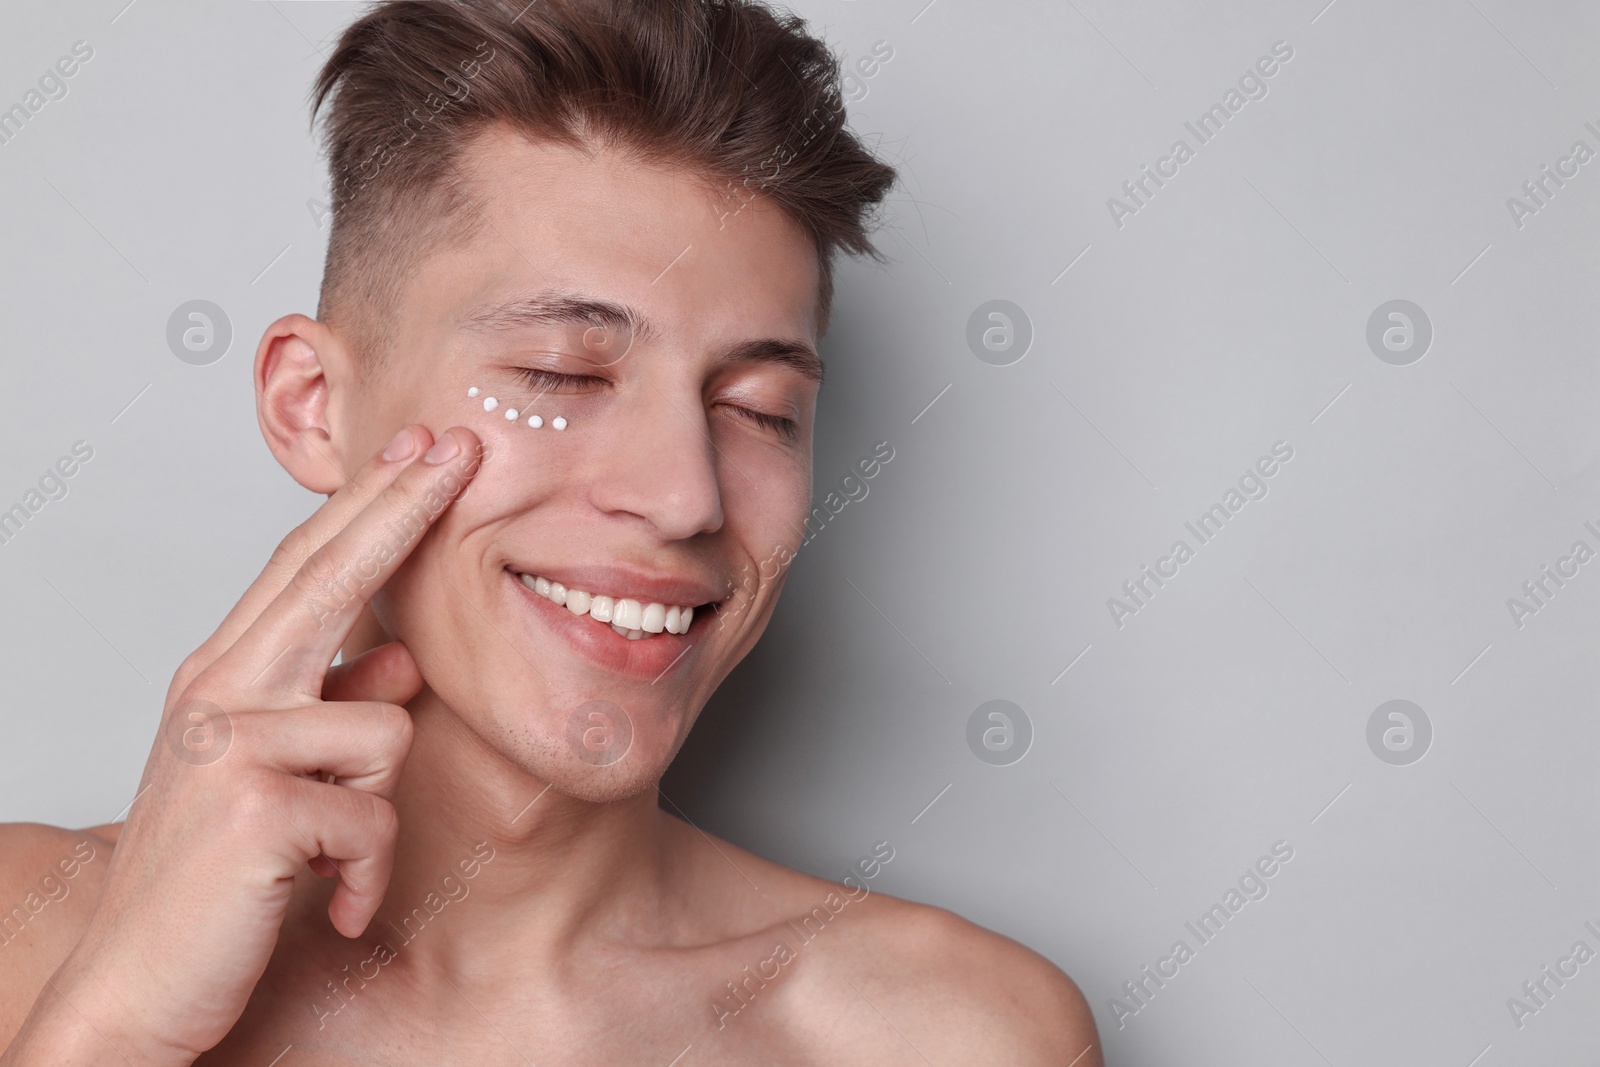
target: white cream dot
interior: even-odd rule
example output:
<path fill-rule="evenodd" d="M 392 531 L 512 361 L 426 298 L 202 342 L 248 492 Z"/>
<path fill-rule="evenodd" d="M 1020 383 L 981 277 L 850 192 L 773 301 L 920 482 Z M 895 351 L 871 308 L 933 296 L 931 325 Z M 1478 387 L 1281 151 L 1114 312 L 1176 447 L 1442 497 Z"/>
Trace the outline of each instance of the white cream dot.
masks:
<path fill-rule="evenodd" d="M 473 385 L 467 392 L 467 396 L 470 398 L 474 398 L 478 396 L 480 392 L 479 388 Z"/>
<path fill-rule="evenodd" d="M 498 400 L 492 396 L 484 398 L 483 407 L 485 411 L 493 411 L 498 405 Z"/>
<path fill-rule="evenodd" d="M 567 421 L 564 417 L 558 416 L 551 421 L 552 427 L 557 430 L 564 430 L 567 425 Z"/>
<path fill-rule="evenodd" d="M 527 422 L 530 427 L 535 428 L 540 428 L 543 424 L 543 420 L 541 416 L 537 414 L 529 415 Z"/>
<path fill-rule="evenodd" d="M 518 417 L 519 414 L 516 408 L 508 408 L 505 413 L 505 418 L 509 421 L 515 421 Z"/>

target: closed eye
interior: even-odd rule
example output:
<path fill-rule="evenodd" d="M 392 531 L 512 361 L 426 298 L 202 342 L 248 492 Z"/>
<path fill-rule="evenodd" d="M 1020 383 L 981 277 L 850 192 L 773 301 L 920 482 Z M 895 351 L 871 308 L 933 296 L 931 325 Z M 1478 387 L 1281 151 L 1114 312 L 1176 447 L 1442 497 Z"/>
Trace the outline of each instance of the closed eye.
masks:
<path fill-rule="evenodd" d="M 528 384 L 530 388 L 541 394 L 567 389 L 581 389 L 589 387 L 593 384 L 604 384 L 609 380 L 599 376 L 566 374 L 537 368 L 517 367 L 516 371 Z"/>
<path fill-rule="evenodd" d="M 536 394 L 541 395 L 561 391 L 587 391 L 598 385 L 609 385 L 610 379 L 594 375 L 574 375 L 537 368 L 517 367 L 516 371 Z M 799 439 L 798 424 L 793 419 L 732 404 L 724 404 L 728 409 L 744 419 L 764 429 L 777 433 L 786 441 L 792 443 Z"/>
<path fill-rule="evenodd" d="M 796 422 L 791 419 L 742 407 L 729 405 L 730 409 L 740 416 L 762 427 L 778 433 L 787 441 L 792 443 L 798 439 L 798 428 Z"/>

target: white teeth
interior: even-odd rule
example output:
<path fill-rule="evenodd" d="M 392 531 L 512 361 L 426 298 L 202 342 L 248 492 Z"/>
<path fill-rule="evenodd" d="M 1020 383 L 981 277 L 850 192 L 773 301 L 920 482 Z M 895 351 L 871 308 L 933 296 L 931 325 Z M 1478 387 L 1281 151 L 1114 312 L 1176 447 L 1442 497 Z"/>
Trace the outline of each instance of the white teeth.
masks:
<path fill-rule="evenodd" d="M 617 601 L 613 613 L 613 621 L 630 629 L 640 629 L 642 620 L 642 606 L 639 601 L 625 598 Z"/>
<path fill-rule="evenodd" d="M 683 634 L 688 632 L 693 618 L 694 607 L 606 596 L 568 587 L 541 576 L 519 573 L 518 578 L 526 587 L 558 605 L 564 605 L 573 615 L 586 615 L 598 622 L 610 624 L 615 632 L 629 640 L 639 640 L 648 635 L 662 633 Z"/>

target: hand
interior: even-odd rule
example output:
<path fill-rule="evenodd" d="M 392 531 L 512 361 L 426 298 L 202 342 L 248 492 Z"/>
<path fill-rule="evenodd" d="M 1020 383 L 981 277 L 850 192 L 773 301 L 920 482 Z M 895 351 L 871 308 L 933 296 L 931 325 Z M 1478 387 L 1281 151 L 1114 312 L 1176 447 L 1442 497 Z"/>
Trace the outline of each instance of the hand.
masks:
<path fill-rule="evenodd" d="M 168 693 L 162 725 L 86 932 L 34 1009 L 30 1025 L 56 993 L 103 1038 L 136 1063 L 188 1064 L 223 1038 L 240 1017 L 273 952 L 299 872 L 306 867 L 339 880 L 327 909 L 334 928 L 349 938 L 362 934 L 384 897 L 392 865 L 398 818 L 390 799 L 411 744 L 412 724 L 402 704 L 421 690 L 422 678 L 408 650 L 390 643 L 329 669 L 363 608 L 475 474 L 483 451 L 477 437 L 458 426 L 433 442 L 426 428 L 410 426 L 287 538 L 217 631 L 178 669 Z M 7 1062 L 29 1062 L 27 1024 L 11 1047 Z M 114 1061 L 102 1044 L 100 1062 Z"/>

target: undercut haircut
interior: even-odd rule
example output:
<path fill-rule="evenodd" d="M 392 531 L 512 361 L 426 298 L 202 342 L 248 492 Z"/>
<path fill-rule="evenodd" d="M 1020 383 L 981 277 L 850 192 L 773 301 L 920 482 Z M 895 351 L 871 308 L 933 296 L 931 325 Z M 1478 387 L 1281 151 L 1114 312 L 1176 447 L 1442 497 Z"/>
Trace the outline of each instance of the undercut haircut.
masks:
<path fill-rule="evenodd" d="M 317 77 L 311 101 L 312 122 L 323 116 L 322 137 L 330 171 L 332 223 L 319 302 L 319 319 L 346 327 L 363 365 L 380 364 L 394 337 L 394 311 L 410 276 L 429 252 L 461 247 L 479 233 L 481 213 L 459 159 L 476 136 L 500 124 L 530 138 L 588 151 L 605 148 L 646 163 L 680 166 L 722 193 L 731 214 L 758 194 L 768 197 L 812 238 L 819 265 L 818 330 L 826 330 L 833 293 L 833 261 L 838 251 L 884 260 L 867 236 L 897 175 L 847 129 L 839 61 L 797 15 L 748 0 L 385 0 L 349 25 Z"/>

